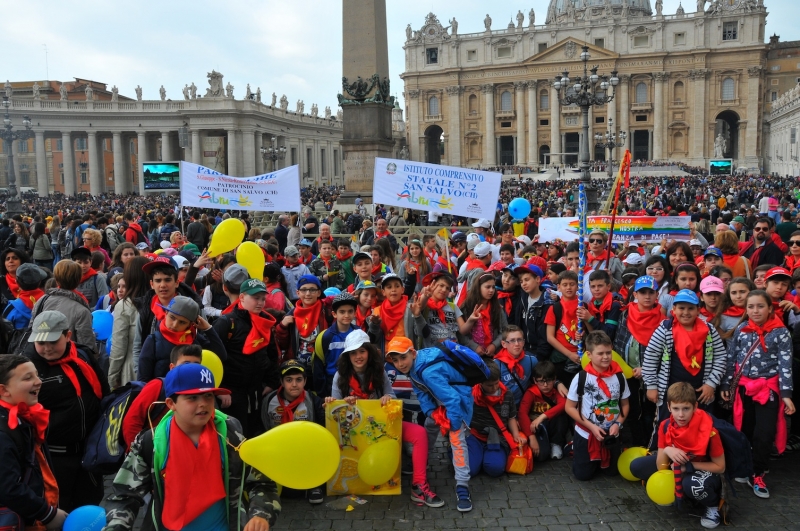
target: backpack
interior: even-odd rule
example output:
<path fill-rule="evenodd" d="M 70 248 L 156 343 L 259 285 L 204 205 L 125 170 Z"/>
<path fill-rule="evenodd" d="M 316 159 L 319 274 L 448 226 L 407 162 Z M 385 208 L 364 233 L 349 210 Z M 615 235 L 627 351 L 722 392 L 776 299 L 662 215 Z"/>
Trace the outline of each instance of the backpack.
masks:
<path fill-rule="evenodd" d="M 4 407 L 0 409 L 0 432 L 6 433 L 13 442 L 16 447 L 21 460 L 20 464 L 24 475 L 17 481 L 25 486 L 29 484 L 36 463 L 36 459 L 35 445 L 29 445 L 27 449 L 21 433 L 17 430 L 11 430 L 8 426 L 8 414 Z M 0 530 L 7 531 L 24 531 L 26 528 L 22 518 L 16 513 L 7 507 L 0 506 Z"/>
<path fill-rule="evenodd" d="M 111 226 L 107 226 L 104 232 L 110 250 L 112 253 L 121 242 L 121 236 L 115 228 Z"/>
<path fill-rule="evenodd" d="M 579 414 L 582 418 L 582 403 L 587 376 L 587 371 L 581 370 L 578 375 L 578 380 L 577 391 L 578 399 L 576 407 Z M 626 384 L 625 377 L 622 372 L 615 373 L 618 380 L 620 388 L 620 395 L 619 399 L 621 400 Z"/>
<path fill-rule="evenodd" d="M 109 475 L 118 472 L 124 460 L 126 453 L 126 445 L 122 435 L 122 424 L 125 416 L 130 406 L 147 383 L 139 381 L 132 381 L 118 388 L 102 399 L 100 406 L 102 414 L 87 437 L 81 466 L 90 473 Z M 150 418 L 157 418 L 165 409 L 165 404 L 157 403 L 147 411 Z M 163 383 L 158 402 L 165 400 Z"/>
<path fill-rule="evenodd" d="M 439 362 L 444 362 L 452 366 L 459 373 L 465 377 L 465 381 L 461 382 L 451 382 L 451 385 L 464 385 L 472 387 L 488 380 L 490 374 L 489 369 L 485 363 L 479 355 L 467 347 L 460 345 L 448 340 L 447 340 L 436 346 L 444 355 L 444 359 L 440 359 L 426 365 L 424 363 L 417 369 L 420 374 L 427 368 Z"/>
<path fill-rule="evenodd" d="M 32 332 L 33 317 L 31 317 L 27 327 L 23 329 L 15 329 L 12 323 L 5 318 L 6 310 L 3 314 L 2 324 L 3 334 L 6 341 L 7 348 L 4 352 L 22 355 L 28 344 L 28 340 Z M 34 304 L 34 310 L 39 303 L 43 305 L 50 294 L 46 294 Z M 72 334 L 75 334 L 74 329 Z"/>

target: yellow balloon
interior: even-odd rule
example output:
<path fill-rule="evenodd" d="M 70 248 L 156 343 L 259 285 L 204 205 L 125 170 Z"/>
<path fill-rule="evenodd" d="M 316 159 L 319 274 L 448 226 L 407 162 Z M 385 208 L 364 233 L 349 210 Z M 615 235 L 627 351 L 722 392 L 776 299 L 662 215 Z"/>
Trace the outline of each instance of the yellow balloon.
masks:
<path fill-rule="evenodd" d="M 649 498 L 656 504 L 664 506 L 671 505 L 675 500 L 675 482 L 673 470 L 659 470 L 649 477 L 647 482 L 646 489 Z"/>
<path fill-rule="evenodd" d="M 615 350 L 612 354 L 612 360 L 616 362 L 622 370 L 623 373 L 626 379 L 633 377 L 633 370 L 621 357 Z M 581 359 L 581 365 L 584 369 L 590 362 L 589 358 L 588 353 L 585 353 Z"/>
<path fill-rule="evenodd" d="M 264 255 L 259 246 L 255 242 L 248 241 L 240 245 L 236 252 L 236 262 L 246 268 L 250 277 L 263 281 L 263 275 L 265 263 Z"/>
<path fill-rule="evenodd" d="M 218 355 L 211 351 L 203 349 L 202 352 L 202 359 L 201 364 L 209 369 L 213 374 L 215 383 L 215 387 L 219 387 L 222 381 L 224 371 L 222 362 Z"/>
<path fill-rule="evenodd" d="M 214 257 L 232 250 L 242 243 L 245 234 L 245 230 L 244 226 L 240 220 L 236 218 L 230 218 L 221 222 L 214 230 L 208 252 L 208 257 Z"/>
<path fill-rule="evenodd" d="M 384 440 L 368 447 L 362 454 L 358 462 L 358 475 L 366 484 L 374 486 L 382 485 L 391 479 L 397 470 L 400 462 L 400 452 L 401 448 L 398 440 Z"/>
<path fill-rule="evenodd" d="M 245 441 L 239 448 L 240 457 L 244 462 L 258 470 L 280 485 L 293 489 L 302 490 L 317 487 L 327 482 L 336 472 L 340 459 L 340 449 L 333 435 L 323 427 L 315 423 L 306 421 L 293 421 L 276 427 L 259 436 Z"/>
<path fill-rule="evenodd" d="M 648 453 L 647 449 L 640 447 L 633 447 L 623 451 L 619 458 L 617 465 L 620 475 L 624 478 L 630 481 L 635 481 L 639 479 L 632 474 L 630 467 L 632 461 L 638 458 L 646 456 Z"/>

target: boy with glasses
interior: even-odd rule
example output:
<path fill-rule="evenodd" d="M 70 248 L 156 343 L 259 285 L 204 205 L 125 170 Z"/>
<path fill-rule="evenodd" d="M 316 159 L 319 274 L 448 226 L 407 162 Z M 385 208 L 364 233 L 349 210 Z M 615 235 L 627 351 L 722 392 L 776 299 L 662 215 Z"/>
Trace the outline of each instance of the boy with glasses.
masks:
<path fill-rule="evenodd" d="M 293 323 L 291 352 L 293 352 L 295 358 L 304 363 L 307 367 L 311 367 L 311 359 L 313 355 L 317 336 L 331 325 L 332 313 L 329 299 L 322 299 L 321 284 L 318 278 L 312 275 L 304 275 L 297 282 L 297 293 L 299 297 L 294 309 L 282 321 L 279 328 L 287 331 Z"/>
<path fill-rule="evenodd" d="M 551 458 L 557 460 L 561 459 L 563 455 L 562 447 L 565 445 L 570 423 L 565 411 L 566 398 L 557 390 L 556 369 L 551 361 L 545 360 L 535 366 L 533 372 L 533 380 L 535 384 L 526 390 L 520 403 L 518 416 L 520 428 L 527 438 L 534 455 L 538 461 L 545 461 Z"/>
<path fill-rule="evenodd" d="M 524 337 L 522 329 L 515 325 L 509 325 L 503 331 L 501 337 L 502 349 L 495 354 L 494 358 L 500 369 L 500 381 L 513 396 L 515 404 L 518 408 L 523 394 L 530 384 L 531 377 L 538 360 L 534 357 L 524 352 Z"/>

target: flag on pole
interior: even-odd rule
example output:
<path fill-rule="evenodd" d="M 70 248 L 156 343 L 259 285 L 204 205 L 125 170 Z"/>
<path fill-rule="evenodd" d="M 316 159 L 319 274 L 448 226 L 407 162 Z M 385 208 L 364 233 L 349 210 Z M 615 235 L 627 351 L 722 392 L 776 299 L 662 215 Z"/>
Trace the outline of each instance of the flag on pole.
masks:
<path fill-rule="evenodd" d="M 630 185 L 630 172 L 631 154 L 629 150 L 626 150 L 622 161 L 620 167 L 619 174 L 621 178 L 624 174 L 624 187 L 629 189 Z"/>

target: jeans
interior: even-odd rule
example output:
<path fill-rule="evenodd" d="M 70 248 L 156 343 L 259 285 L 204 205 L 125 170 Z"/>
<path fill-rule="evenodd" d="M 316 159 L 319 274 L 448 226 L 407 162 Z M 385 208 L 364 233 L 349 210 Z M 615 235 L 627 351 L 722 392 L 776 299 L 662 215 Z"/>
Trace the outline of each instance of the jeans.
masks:
<path fill-rule="evenodd" d="M 54 258 L 53 261 L 53 268 L 61 259 L 60 247 L 58 244 L 52 243 L 51 246 Z"/>

